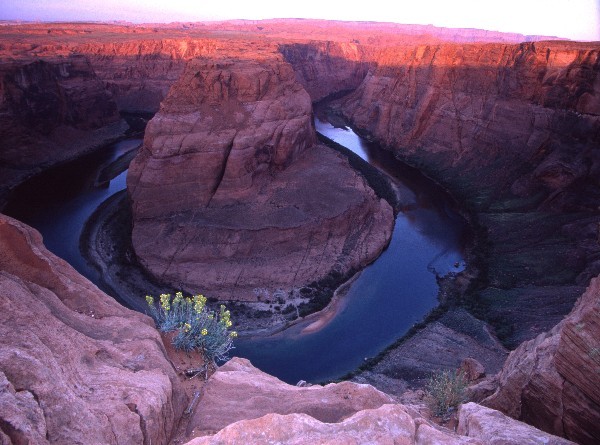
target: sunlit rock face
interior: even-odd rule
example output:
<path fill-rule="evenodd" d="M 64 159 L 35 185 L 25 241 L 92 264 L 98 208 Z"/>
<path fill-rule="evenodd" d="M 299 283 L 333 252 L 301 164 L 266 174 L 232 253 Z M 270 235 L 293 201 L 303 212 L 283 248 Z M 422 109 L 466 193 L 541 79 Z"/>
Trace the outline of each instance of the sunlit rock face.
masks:
<path fill-rule="evenodd" d="M 310 96 L 296 80 L 292 67 L 273 54 L 257 54 L 255 59 L 192 61 L 161 106 L 161 110 L 148 125 L 143 149 L 131 165 L 127 183 L 134 214 L 133 245 L 143 265 L 154 275 L 177 286 L 185 286 L 217 297 L 250 300 L 257 298 L 256 288 L 288 291 L 319 279 L 334 271 L 344 274 L 374 259 L 388 242 L 393 222 L 392 210 L 386 202 L 380 201 L 362 178 L 350 168 L 346 160 L 326 147 L 315 145 Z"/>
<path fill-rule="evenodd" d="M 600 159 L 598 147 L 600 142 L 600 49 L 593 44 L 569 42 L 538 42 L 518 45 L 490 44 L 468 45 L 416 45 L 384 49 L 376 56 L 377 66 L 354 93 L 343 101 L 341 110 L 353 123 L 408 159 L 425 165 L 445 182 L 450 183 L 478 209 L 485 209 L 499 196 L 528 197 L 539 193 L 538 203 L 549 209 L 568 210 L 593 206 L 598 196 Z M 593 196 L 580 196 L 581 182 L 588 182 L 596 191 Z"/>

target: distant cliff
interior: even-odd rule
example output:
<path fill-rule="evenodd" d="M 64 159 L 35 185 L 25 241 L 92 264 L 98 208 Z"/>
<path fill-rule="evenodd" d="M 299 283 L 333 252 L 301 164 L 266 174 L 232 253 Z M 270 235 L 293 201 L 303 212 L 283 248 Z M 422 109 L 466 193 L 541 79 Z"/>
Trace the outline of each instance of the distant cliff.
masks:
<path fill-rule="evenodd" d="M 7 60 L 0 61 L 0 133 L 1 137 L 0 160 L 0 208 L 2 208 L 7 193 L 14 185 L 54 164 L 77 157 L 121 135 L 127 127 L 120 119 L 115 102 L 96 75 L 87 58 L 80 56 L 71 56 L 66 58 Z"/>

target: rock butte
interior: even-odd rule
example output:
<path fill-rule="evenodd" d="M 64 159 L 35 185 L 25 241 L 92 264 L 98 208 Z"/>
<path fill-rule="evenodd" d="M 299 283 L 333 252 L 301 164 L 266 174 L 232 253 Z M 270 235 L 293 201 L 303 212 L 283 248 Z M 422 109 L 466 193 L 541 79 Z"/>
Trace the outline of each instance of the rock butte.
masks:
<path fill-rule="evenodd" d="M 289 200 L 275 192 L 279 183 L 309 180 L 319 173 L 338 185 L 341 196 L 354 198 L 326 210 L 339 218 L 330 225 L 347 231 L 350 214 L 364 218 L 361 234 L 386 232 L 385 218 L 369 221 L 373 211 L 389 212 L 344 160 L 313 143 L 310 102 L 344 91 L 351 93 L 333 103 L 333 111 L 447 187 L 469 208 L 485 250 L 480 254 L 467 295 L 474 315 L 486 318 L 509 347 L 516 347 L 500 374 L 472 390 L 489 405 L 545 430 L 586 444 L 600 441 L 598 385 L 598 283 L 589 281 L 600 273 L 598 203 L 600 199 L 600 51 L 598 43 L 556 42 L 527 42 L 524 36 L 378 24 L 347 24 L 296 20 L 163 26 L 63 25 L 7 25 L 0 28 L 0 134 L 0 206 L 18 183 L 47 167 L 75 157 L 123 134 L 126 128 L 117 111 L 158 112 L 132 171 L 131 196 L 153 189 L 170 205 L 190 206 L 164 215 L 149 199 L 137 202 L 139 230 L 144 228 L 144 215 L 158 216 L 165 231 L 181 228 L 181 244 L 195 239 L 185 218 L 193 208 L 219 206 L 209 222 L 221 232 L 228 205 L 243 205 L 245 194 L 261 190 L 262 206 Z M 72 441 L 118 443 L 166 443 L 184 405 L 172 371 L 148 319 L 120 308 L 41 246 L 37 234 L 5 217 L 1 225 L 3 249 L 2 268 L 2 305 L 6 305 L 2 357 L 2 441 L 19 443 L 24 437 L 40 443 Z M 331 425 L 302 413 L 282 413 L 236 422 L 198 443 L 250 436 L 271 424 L 275 435 L 283 421 L 293 431 L 325 441 L 339 436 L 360 442 L 367 419 L 395 417 L 384 431 L 371 431 L 371 435 L 402 443 L 565 443 L 521 426 L 493 411 L 469 403 L 461 408 L 458 431 L 474 437 L 450 436 L 411 415 L 407 407 L 386 404 L 362 409 Z M 235 142 L 220 147 L 201 180 L 194 178 L 198 202 L 191 203 L 188 193 L 178 193 L 176 181 L 162 191 L 153 182 L 146 163 L 181 163 L 170 150 L 187 149 L 179 132 L 191 128 L 214 142 Z M 361 240 L 364 250 L 340 265 L 335 254 L 326 258 L 333 267 L 352 267 L 378 252 L 384 240 Z M 443 318 L 414 339 L 453 335 Z M 209 135 L 208 119 L 229 107 L 235 112 Z M 245 118 L 262 131 L 238 141 L 225 133 L 248 131 Z M 191 273 L 183 255 L 173 279 L 185 281 Z M 109 363 L 99 379 L 84 357 Z M 393 351 L 378 364 L 392 377 L 395 373 Z M 285 209 L 270 213 L 282 227 L 291 226 Z M 331 249 L 334 253 L 350 239 L 338 233 Z M 588 290 L 565 321 L 552 329 L 569 311 L 588 285 Z M 323 170 L 324 158 L 336 169 L 337 179 Z M 202 158 L 206 146 L 198 143 L 191 151 Z M 258 141 L 272 147 L 261 153 L 254 150 Z M 255 218 L 243 221 L 247 231 L 257 226 Z M 148 269 L 161 262 L 151 256 L 145 260 Z M 214 276 L 215 287 L 233 280 Z M 306 223 L 304 233 L 323 233 Z M 352 183 L 362 190 L 351 192 L 342 186 Z M 106 391 L 108 384 L 124 389 L 119 393 Z M 35 337 L 21 330 L 31 322 Z M 295 131 L 284 132 L 288 118 Z M 63 416 L 72 408 L 81 416 Z M 248 110 L 262 110 L 248 117 Z"/>
<path fill-rule="evenodd" d="M 194 61 L 189 63 L 180 79 L 172 88 L 147 128 L 143 149 L 132 162 L 128 176 L 128 188 L 133 207 L 133 247 L 144 265 L 154 276 L 180 287 L 198 289 L 208 295 L 226 299 L 254 300 L 260 296 L 254 289 L 287 292 L 324 278 L 333 271 L 343 276 L 376 258 L 388 242 L 393 227 L 393 211 L 386 201 L 378 199 L 362 177 L 354 172 L 342 156 L 323 146 L 315 145 L 310 97 L 296 80 L 292 67 L 280 59 L 259 61 Z"/>

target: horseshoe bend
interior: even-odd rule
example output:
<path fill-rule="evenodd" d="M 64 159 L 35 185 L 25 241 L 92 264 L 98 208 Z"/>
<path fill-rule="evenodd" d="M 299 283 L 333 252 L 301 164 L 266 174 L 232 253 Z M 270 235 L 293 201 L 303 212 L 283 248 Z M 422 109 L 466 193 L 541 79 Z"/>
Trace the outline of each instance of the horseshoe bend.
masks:
<path fill-rule="evenodd" d="M 11 217 L 1 215 L 0 438 L 7 443 L 259 443 L 259 432 L 268 428 L 275 440 L 315 444 L 336 437 L 362 444 L 368 436 L 383 443 L 402 429 L 409 443 L 490 443 L 505 433 L 507 443 L 595 443 L 600 440 L 600 43 L 413 25 L 298 20 L 237 21 L 170 25 L 4 23 L 0 28 L 0 209 L 10 215 L 20 189 L 41 173 L 92 154 L 142 128 L 144 142 L 129 153 L 126 191 L 108 220 L 120 214 L 126 256 L 149 276 L 149 285 L 203 294 L 220 301 L 285 307 L 327 282 L 331 291 L 378 258 L 390 243 L 396 215 L 410 205 L 389 175 L 364 163 L 315 132 L 315 113 L 336 127 L 348 127 L 447 190 L 473 233 L 465 250 L 466 268 L 438 278 L 440 306 L 408 334 L 348 377 L 351 381 L 326 386 L 291 387 L 235 357 L 202 383 L 201 410 L 186 415 L 195 392 L 181 375 L 172 349 L 153 327 L 151 318 L 122 307 L 44 247 L 37 231 Z M 432 417 L 417 390 L 433 370 L 484 365 L 488 376 L 476 376 L 456 417 L 458 434 L 425 418 Z M 116 252 L 103 266 L 127 283 L 129 272 L 120 271 Z"/>

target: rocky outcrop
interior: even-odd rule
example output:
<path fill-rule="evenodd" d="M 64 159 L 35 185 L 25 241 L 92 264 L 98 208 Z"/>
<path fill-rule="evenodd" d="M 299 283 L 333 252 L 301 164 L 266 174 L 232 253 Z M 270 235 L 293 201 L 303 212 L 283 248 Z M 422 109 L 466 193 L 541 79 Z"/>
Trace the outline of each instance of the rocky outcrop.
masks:
<path fill-rule="evenodd" d="M 46 250 L 38 233 L 13 219 L 0 215 L 0 394 L 0 443 L 86 443 L 131 444 L 167 443 L 185 404 L 177 385 L 175 371 L 167 359 L 160 337 L 150 318 L 122 307 L 84 278 L 63 261 Z"/>
<path fill-rule="evenodd" d="M 128 126 L 120 118 L 114 101 L 94 72 L 87 59 L 81 56 L 41 60 L 34 58 L 0 61 L 0 133 L 2 137 L 0 153 L 0 209 L 4 204 L 7 193 L 19 183 L 52 165 L 75 158 L 122 135 Z"/>
<path fill-rule="evenodd" d="M 374 259 L 388 242 L 393 222 L 392 211 L 388 203 L 378 199 L 362 177 L 353 171 L 342 156 L 323 146 L 316 146 L 310 97 L 295 79 L 293 69 L 279 58 L 267 53 L 255 55 L 258 60 L 227 60 L 193 61 L 162 104 L 161 110 L 148 125 L 143 148 L 132 163 L 128 177 L 128 188 L 133 204 L 133 246 L 142 264 L 155 276 L 178 287 L 185 287 L 224 299 L 256 300 L 258 289 L 291 291 L 335 272 L 344 275 Z"/>
<path fill-rule="evenodd" d="M 574 444 L 571 441 L 555 436 L 550 435 L 524 423 L 517 422 L 497 411 L 472 403 L 468 403 L 461 406 L 459 412 L 459 424 L 457 430 L 459 434 L 480 439 L 484 443 L 490 445 L 502 445 L 510 443 L 516 443 L 524 445 L 535 445 L 539 444 L 556 445 L 563 445 Z"/>
<path fill-rule="evenodd" d="M 215 372 L 206 384 L 198 404 L 198 408 L 188 426 L 188 438 L 195 437 L 186 445 L 231 444 L 269 444 L 273 443 L 302 444 L 326 443 L 343 444 L 385 443 L 430 445 L 437 444 L 546 444 L 565 445 L 571 442 L 548 434 L 510 418 L 497 411 L 470 403 L 460 409 L 459 435 L 428 421 L 419 415 L 415 407 L 395 403 L 393 399 L 370 386 L 346 382 L 305 387 L 291 386 L 254 368 L 247 360 L 235 358 Z"/>
<path fill-rule="evenodd" d="M 600 395 L 598 387 L 598 371 L 600 367 L 600 278 L 595 278 L 568 317 L 551 331 L 523 344 L 511 353 L 498 377 L 496 392 L 484 400 L 484 404 L 554 434 L 561 435 L 582 444 L 594 444 L 600 440 Z"/>
<path fill-rule="evenodd" d="M 213 434 L 231 424 L 241 420 L 258 418 L 270 413 L 285 415 L 295 413 L 305 414 L 321 422 L 336 423 L 362 410 L 378 408 L 385 404 L 393 403 L 393 398 L 368 385 L 360 385 L 349 382 L 343 382 L 322 387 L 320 385 L 301 387 L 289 385 L 255 368 L 247 359 L 234 358 L 218 369 L 203 389 L 203 393 L 199 401 L 199 406 L 188 426 L 188 434 L 206 435 Z"/>

